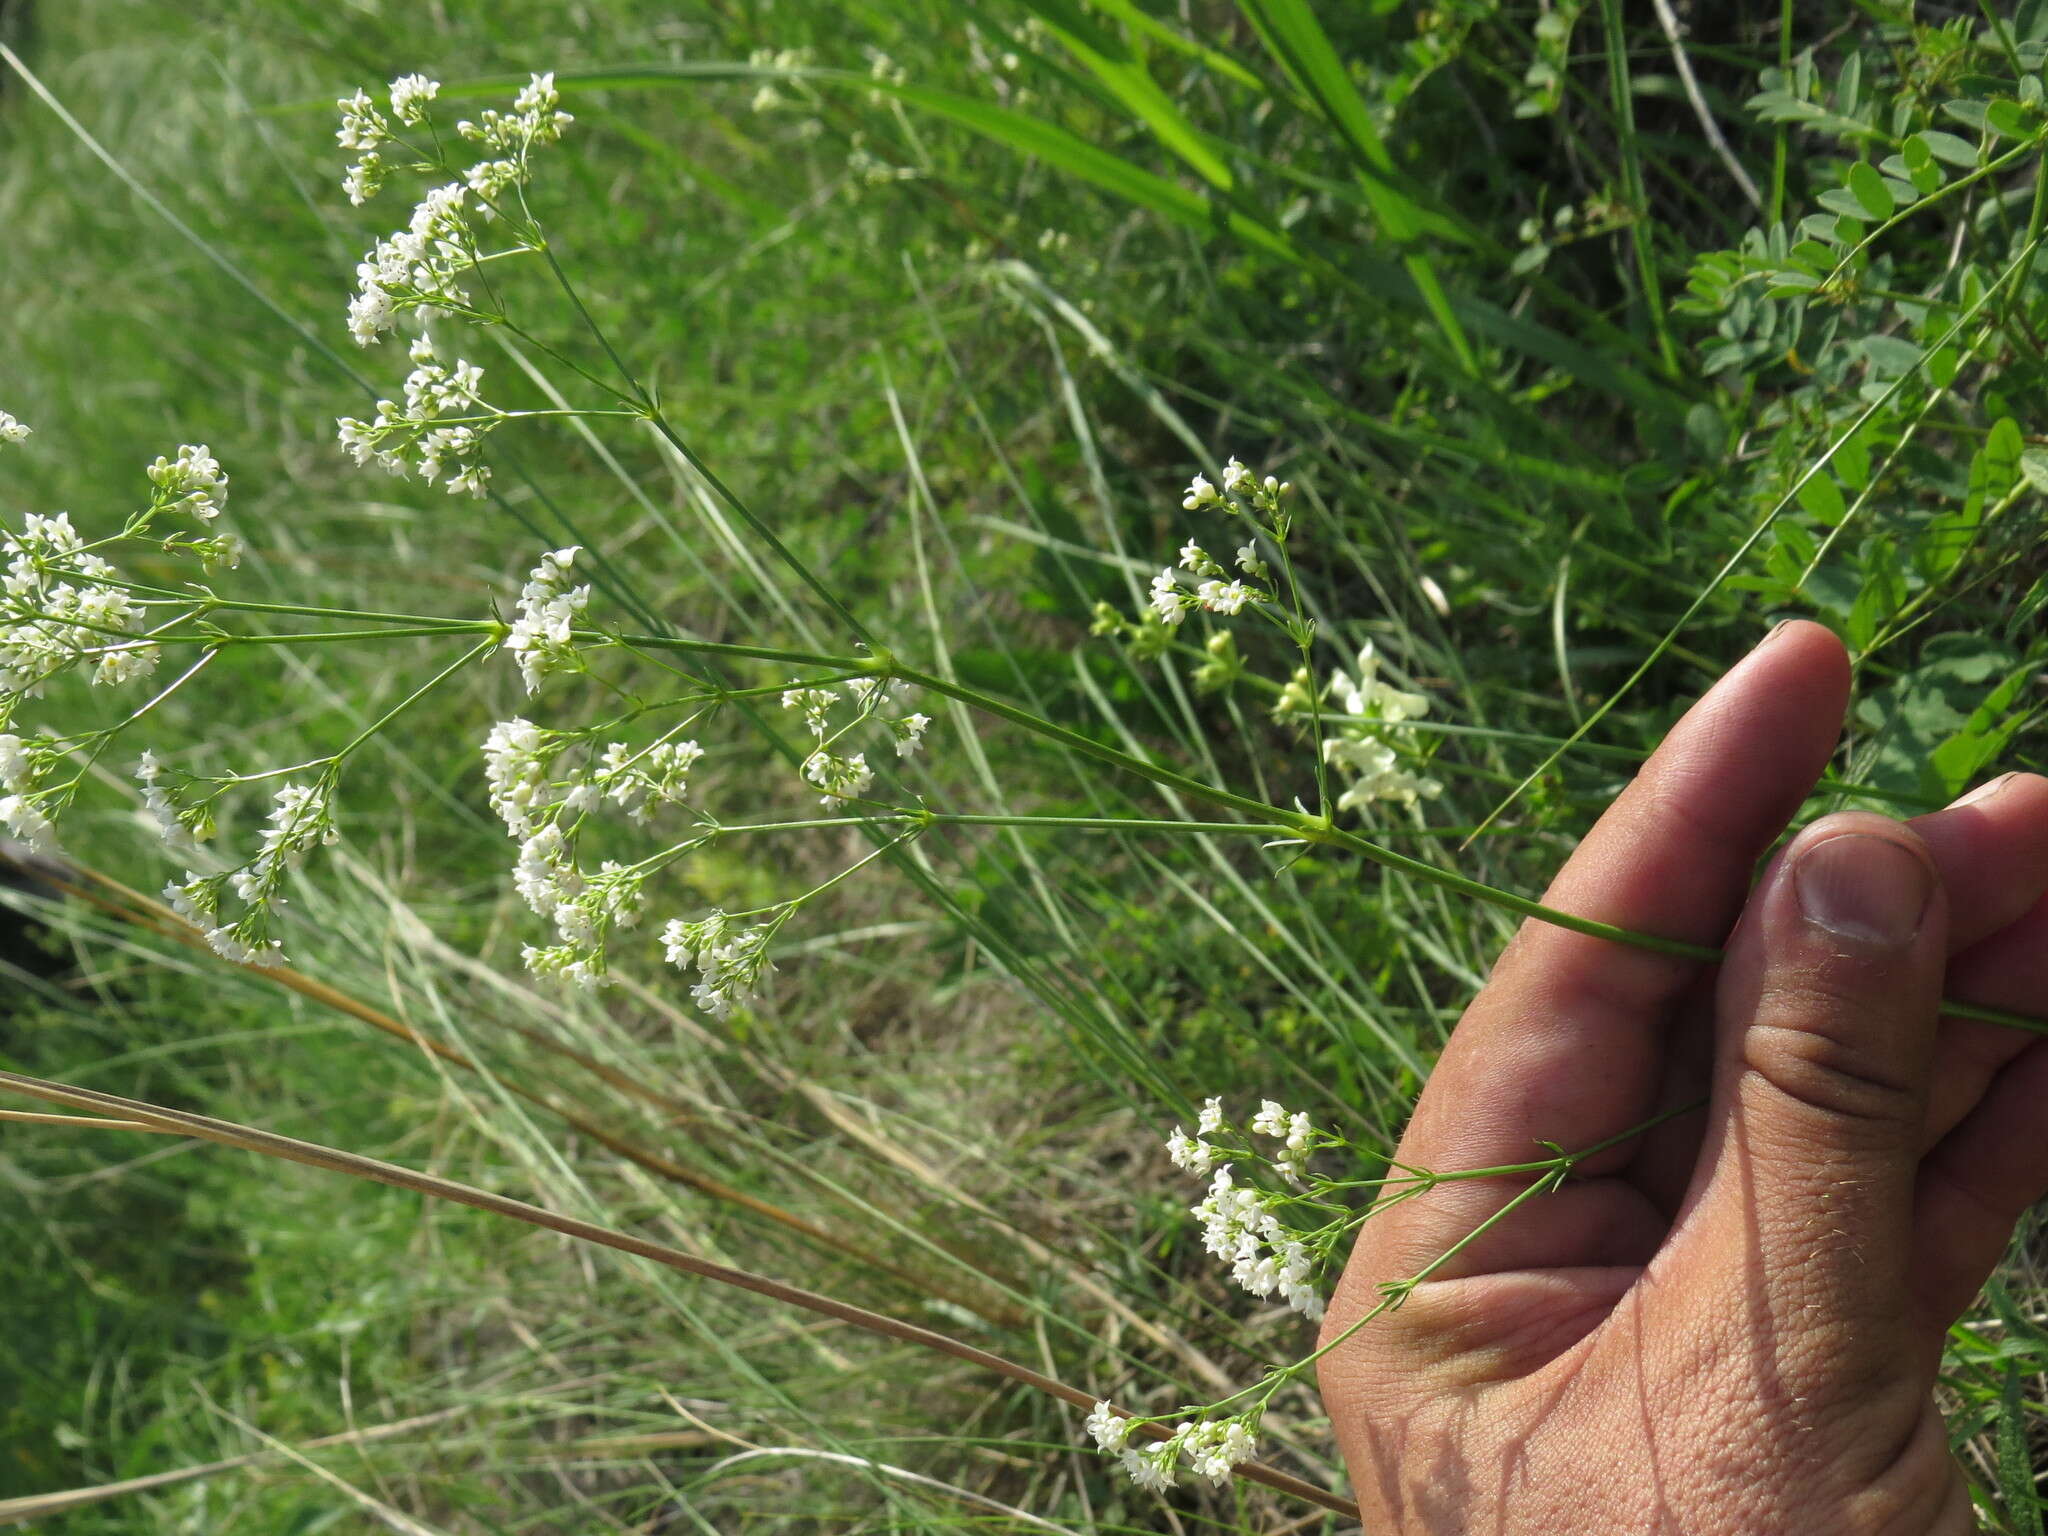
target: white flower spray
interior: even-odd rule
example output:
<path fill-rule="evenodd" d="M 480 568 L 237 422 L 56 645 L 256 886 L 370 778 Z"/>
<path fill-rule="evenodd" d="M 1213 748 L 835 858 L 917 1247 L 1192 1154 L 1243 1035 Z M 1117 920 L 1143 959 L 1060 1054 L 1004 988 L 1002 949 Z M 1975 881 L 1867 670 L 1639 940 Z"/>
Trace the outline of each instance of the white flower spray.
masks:
<path fill-rule="evenodd" d="M 1237 517 L 1253 534 L 1236 548 L 1228 568 L 1191 536 L 1178 551 L 1178 562 L 1151 577 L 1147 602 L 1135 620 L 1127 620 L 1108 604 L 1098 604 L 1092 633 L 1122 637 L 1138 660 L 1156 658 L 1174 645 L 1176 634 L 1193 613 L 1224 619 L 1253 616 L 1280 630 L 1299 651 L 1300 664 L 1284 684 L 1251 678 L 1276 694 L 1275 720 L 1305 723 L 1315 736 L 1319 790 L 1327 770 L 1344 780 L 1329 809 L 1367 814 L 1375 802 L 1389 801 L 1407 807 L 1441 794 L 1441 785 L 1415 769 L 1428 752 L 1410 723 L 1429 712 L 1428 696 L 1398 689 L 1377 676 L 1383 662 L 1369 642 L 1358 654 L 1356 681 L 1340 668 L 1318 687 L 1312 663 L 1313 626 L 1304 616 L 1288 554 L 1293 486 L 1273 476 L 1258 477 L 1234 456 L 1222 471 L 1220 487 L 1201 474 L 1194 477 L 1180 504 L 1185 512 Z M 1230 628 L 1218 627 L 1204 639 L 1194 680 L 1202 692 L 1217 692 L 1251 676 Z M 1263 550 L 1277 556 L 1277 571 Z"/>

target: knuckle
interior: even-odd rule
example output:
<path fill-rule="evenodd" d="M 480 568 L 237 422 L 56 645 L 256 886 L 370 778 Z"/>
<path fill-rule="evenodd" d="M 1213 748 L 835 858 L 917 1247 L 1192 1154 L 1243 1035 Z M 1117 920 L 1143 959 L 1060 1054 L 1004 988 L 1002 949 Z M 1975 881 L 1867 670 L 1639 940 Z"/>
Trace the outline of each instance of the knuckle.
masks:
<path fill-rule="evenodd" d="M 1924 1088 L 1915 1075 L 1901 1071 L 1897 1064 L 1858 1040 L 1827 1029 L 1758 1020 L 1744 1031 L 1742 1046 L 1744 1071 L 1788 1099 L 1837 1119 L 1869 1123 L 1889 1129 L 1902 1124 L 1919 1125 L 1923 1115 Z"/>

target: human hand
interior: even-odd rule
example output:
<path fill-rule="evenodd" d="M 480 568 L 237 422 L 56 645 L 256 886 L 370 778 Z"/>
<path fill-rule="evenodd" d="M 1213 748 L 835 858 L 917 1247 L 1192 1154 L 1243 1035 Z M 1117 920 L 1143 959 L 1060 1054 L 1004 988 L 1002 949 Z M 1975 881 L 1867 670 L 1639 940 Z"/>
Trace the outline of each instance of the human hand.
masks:
<path fill-rule="evenodd" d="M 1321 1388 L 1373 1536 L 1428 1532 L 1896 1536 L 1973 1531 L 1973 1511 L 1932 1396 L 1945 1331 L 1998 1262 L 2018 1215 L 2048 1189 L 2048 1041 L 2000 1026 L 1938 1017 L 1941 996 L 2040 1015 L 2048 1002 L 2048 778 L 2013 774 L 1909 824 L 1862 812 L 1830 815 L 1801 831 L 1750 889 L 1750 873 L 1812 787 L 1834 748 L 1850 685 L 1842 646 L 1820 625 L 1785 625 L 1696 704 L 1558 874 L 1545 903 L 1637 930 L 1728 948 L 1717 970 L 1531 921 L 1511 943 L 1454 1032 L 1395 1156 L 1437 1172 L 1514 1163 L 1598 1143 L 1690 1100 L 1709 1104 L 1585 1161 L 1562 1189 L 1527 1201 L 1320 1362 Z M 1412 1277 L 1507 1204 L 1527 1178 L 1447 1183 L 1374 1215 L 1361 1233 L 1323 1331 L 1333 1341 L 1378 1300 L 1378 1286 Z"/>

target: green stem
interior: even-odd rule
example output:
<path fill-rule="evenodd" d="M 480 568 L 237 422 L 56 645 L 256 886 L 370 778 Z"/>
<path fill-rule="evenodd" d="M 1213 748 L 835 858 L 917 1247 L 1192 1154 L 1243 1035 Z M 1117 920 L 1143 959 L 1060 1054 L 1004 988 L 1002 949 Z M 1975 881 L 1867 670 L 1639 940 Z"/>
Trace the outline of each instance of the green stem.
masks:
<path fill-rule="evenodd" d="M 337 767 L 353 752 L 406 710 L 430 693 L 448 679 L 495 648 L 499 642 L 495 638 L 486 640 L 470 650 L 436 674 L 359 733 L 335 753 L 330 760 L 331 767 Z"/>
<path fill-rule="evenodd" d="M 1720 962 L 1724 952 L 1716 947 L 1636 931 L 1563 911 L 1408 856 L 1333 825 L 1327 818 L 1286 810 L 1206 783 L 1110 746 L 973 687 L 903 665 L 888 654 L 879 652 L 867 670 L 969 705 L 1086 756 L 1180 794 L 1255 818 L 1260 833 L 1343 849 L 1389 869 L 1523 916 L 1593 937 L 1708 964 Z M 854 664 L 847 659 L 648 635 L 620 637 L 630 644 L 651 648 L 785 658 L 798 656 L 807 664 L 838 668 Z M 1957 1002 L 1944 1002 L 1944 1013 L 2048 1035 L 2048 1020 Z"/>
<path fill-rule="evenodd" d="M 1657 342 L 1659 354 L 1668 377 L 1679 377 L 1678 349 L 1670 332 L 1649 235 L 1650 209 L 1643 176 L 1633 105 L 1632 87 L 1620 0 L 1601 0 L 1611 99 L 1621 153 L 1624 193 L 1631 208 L 1630 241 L 1641 290 L 1644 313 Z"/>

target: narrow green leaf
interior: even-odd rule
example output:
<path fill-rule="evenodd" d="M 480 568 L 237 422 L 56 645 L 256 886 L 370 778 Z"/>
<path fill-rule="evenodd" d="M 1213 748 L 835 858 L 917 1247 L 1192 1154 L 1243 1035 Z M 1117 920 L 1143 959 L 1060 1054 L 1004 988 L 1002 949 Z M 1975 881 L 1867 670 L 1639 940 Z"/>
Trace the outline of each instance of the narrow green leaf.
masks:
<path fill-rule="evenodd" d="M 1372 120 L 1370 110 L 1306 0 L 1240 0 L 1240 7 L 1272 53 L 1338 131 L 1366 176 L 1375 216 L 1387 238 L 1400 243 L 1414 238 L 1420 231 L 1419 212 L 1412 201 L 1380 179 L 1394 170 L 1393 162 Z"/>
<path fill-rule="evenodd" d="M 1189 38 L 1146 12 L 1131 0 L 1090 0 L 1095 9 L 1126 24 L 1134 31 L 1153 38 L 1168 47 L 1198 60 L 1212 72 L 1243 86 L 1262 91 L 1266 89 L 1265 83 L 1251 71 L 1227 55 Z"/>
<path fill-rule="evenodd" d="M 881 90 L 921 110 L 948 119 L 997 142 L 1034 157 L 1193 229 L 1213 229 L 1221 222 L 1247 244 L 1296 264 L 1302 259 L 1285 237 L 1241 212 L 1214 209 L 1207 198 L 1094 145 L 1056 125 L 1017 110 L 946 91 L 851 76 L 864 88 Z"/>
<path fill-rule="evenodd" d="M 1235 185 L 1232 172 L 1201 132 L 1186 118 L 1123 43 L 1097 26 L 1070 0 L 1024 0 L 1025 4 L 1073 56 L 1080 61 L 1126 110 L 1209 184 L 1227 192 Z"/>

